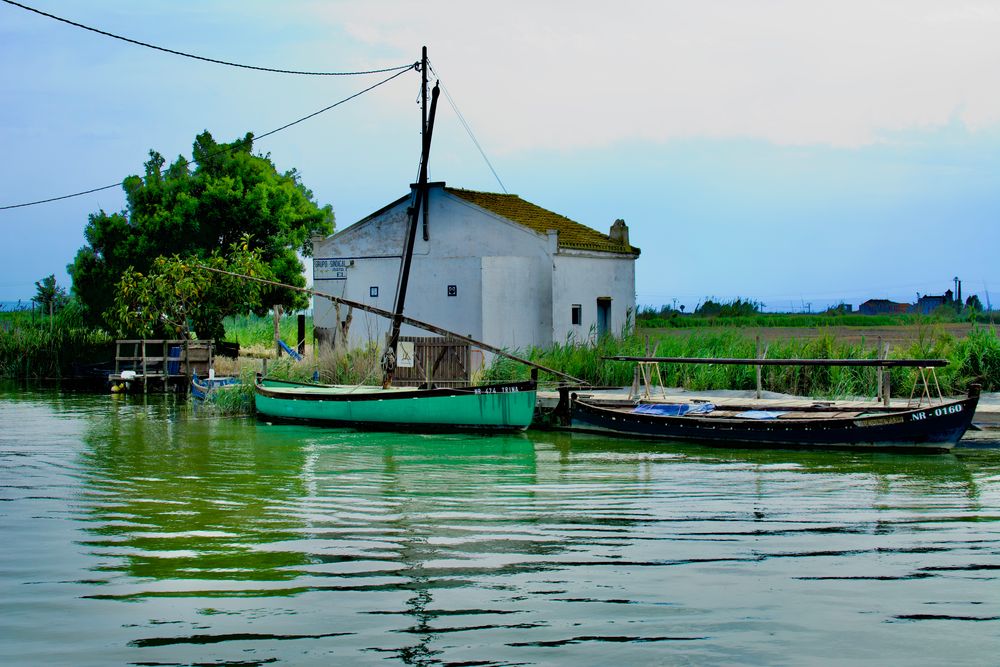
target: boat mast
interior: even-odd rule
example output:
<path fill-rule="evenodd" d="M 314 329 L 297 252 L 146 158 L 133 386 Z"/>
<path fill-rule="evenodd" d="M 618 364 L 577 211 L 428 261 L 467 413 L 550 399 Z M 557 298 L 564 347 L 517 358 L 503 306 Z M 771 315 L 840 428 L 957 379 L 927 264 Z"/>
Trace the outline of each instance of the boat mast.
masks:
<path fill-rule="evenodd" d="M 423 46 L 421 63 L 422 85 L 421 97 L 422 119 L 422 147 L 418 183 L 408 210 L 408 224 L 404 247 L 400 277 L 394 312 L 385 350 L 382 357 L 383 379 L 383 387 L 387 388 L 391 386 L 396 365 L 395 354 L 402 320 L 418 221 L 422 206 L 426 208 L 427 196 L 428 164 L 436 107 L 439 94 L 439 86 L 436 82 L 432 92 L 429 113 L 426 104 L 426 91 L 428 64 L 427 49 Z"/>

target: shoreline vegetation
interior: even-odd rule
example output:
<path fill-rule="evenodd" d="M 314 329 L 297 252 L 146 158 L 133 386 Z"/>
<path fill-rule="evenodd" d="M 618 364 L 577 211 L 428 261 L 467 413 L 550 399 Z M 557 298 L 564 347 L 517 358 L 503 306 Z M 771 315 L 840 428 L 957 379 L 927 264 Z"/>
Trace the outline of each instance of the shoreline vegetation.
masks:
<path fill-rule="evenodd" d="M 634 356 L 756 358 L 757 338 L 737 328 L 706 332 L 694 331 L 686 336 L 660 335 L 640 328 L 636 333 L 620 337 L 606 337 L 593 343 L 582 345 L 570 342 L 544 350 L 533 349 L 526 355 L 529 359 L 586 380 L 597 386 L 621 387 L 632 385 L 634 364 L 605 360 L 601 357 Z M 888 358 L 949 359 L 949 365 L 936 371 L 942 392 L 946 394 L 964 394 L 972 384 L 980 384 L 983 391 L 1000 391 L 1000 340 L 993 326 L 976 326 L 962 339 L 922 324 L 912 335 L 912 343 L 891 348 Z M 835 398 L 876 395 L 876 369 L 864 367 L 800 367 L 764 366 L 762 370 L 762 386 L 768 391 L 804 396 Z M 660 364 L 663 385 L 697 391 L 722 389 L 749 390 L 757 388 L 755 366 Z M 878 340 L 863 340 L 859 343 L 844 342 L 833 335 L 821 333 L 815 337 L 771 341 L 767 346 L 767 359 L 878 359 Z M 515 362 L 498 358 L 487 371 L 484 379 L 493 382 L 526 379 L 529 373 Z M 893 396 L 909 396 L 917 376 L 912 369 L 893 368 L 890 382 Z"/>
<path fill-rule="evenodd" d="M 521 350 L 522 356 L 589 381 L 596 386 L 629 386 L 633 378 L 633 364 L 602 360 L 606 356 L 756 357 L 758 344 L 767 347 L 767 358 L 876 359 L 881 336 L 866 336 L 864 332 L 891 331 L 895 340 L 889 358 L 947 358 L 951 363 L 936 373 L 944 394 L 962 394 L 975 382 L 985 391 L 1000 391 L 1000 341 L 994 324 L 971 322 L 963 335 L 955 335 L 955 322 L 969 322 L 967 317 L 920 316 L 911 314 L 891 316 L 778 314 L 735 315 L 731 317 L 686 315 L 664 319 L 641 312 L 636 329 L 623 335 L 578 341 L 571 339 L 547 349 Z M 72 301 L 52 316 L 30 310 L 0 311 L 0 377 L 11 379 L 53 379 L 75 377 L 113 359 L 113 337 L 105 331 L 86 326 L 78 305 Z M 241 357 L 236 360 L 218 358 L 216 374 L 241 376 L 248 385 L 266 357 L 270 375 L 307 381 L 317 378 L 327 383 L 378 384 L 377 351 L 374 347 L 316 358 L 309 349 L 302 363 L 283 357 L 274 359 L 273 318 L 251 314 L 225 318 L 226 340 L 240 344 Z M 762 384 L 767 391 L 826 398 L 875 395 L 876 373 L 874 368 L 764 367 Z M 756 386 L 755 367 L 663 364 L 660 368 L 665 385 L 693 390 L 752 389 Z M 528 378 L 528 368 L 499 357 L 475 379 L 490 383 Z M 891 385 L 895 396 L 909 395 L 916 375 L 907 369 L 892 369 Z M 280 318 L 280 336 L 294 348 L 297 331 L 294 313 Z M 244 411 L 245 394 L 231 406 L 221 406 L 224 413 Z M 767 339 L 767 329 L 783 328 L 782 338 L 758 343 L 758 337 Z M 311 318 L 307 318 L 307 333 L 312 331 Z"/>

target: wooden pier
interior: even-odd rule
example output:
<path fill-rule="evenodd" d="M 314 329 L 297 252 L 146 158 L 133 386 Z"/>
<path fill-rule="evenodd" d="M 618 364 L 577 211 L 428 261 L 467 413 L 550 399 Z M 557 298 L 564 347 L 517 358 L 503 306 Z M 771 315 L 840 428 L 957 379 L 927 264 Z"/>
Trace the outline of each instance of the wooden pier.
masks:
<path fill-rule="evenodd" d="M 213 364 L 213 341 L 153 339 L 117 340 L 114 372 L 108 375 L 109 382 L 120 390 L 136 390 L 140 387 L 143 392 L 154 391 L 189 391 L 191 376 L 197 374 L 205 378 Z"/>

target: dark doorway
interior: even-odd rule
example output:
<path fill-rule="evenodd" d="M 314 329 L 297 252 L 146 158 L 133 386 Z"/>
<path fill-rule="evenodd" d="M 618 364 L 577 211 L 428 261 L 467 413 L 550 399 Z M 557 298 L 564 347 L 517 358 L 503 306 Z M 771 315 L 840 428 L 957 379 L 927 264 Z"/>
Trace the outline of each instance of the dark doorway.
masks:
<path fill-rule="evenodd" d="M 599 297 L 597 300 L 597 333 L 600 338 L 608 334 L 611 320 L 611 298 L 607 297 Z"/>

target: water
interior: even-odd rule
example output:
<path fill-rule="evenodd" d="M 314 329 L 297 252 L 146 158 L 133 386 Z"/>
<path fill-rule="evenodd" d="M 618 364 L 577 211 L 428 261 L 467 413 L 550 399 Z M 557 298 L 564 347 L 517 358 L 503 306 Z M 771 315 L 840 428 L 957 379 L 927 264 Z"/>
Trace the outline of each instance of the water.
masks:
<path fill-rule="evenodd" d="M 370 434 L 201 418 L 168 398 L 130 398 L 0 390 L 0 665 L 262 665 L 397 664 L 422 665 L 883 665 L 996 664 L 1000 644 L 1000 449 L 982 449 L 928 456 L 777 451 L 761 453 L 682 446 L 661 450 L 647 443 L 539 433 L 499 437 Z"/>

